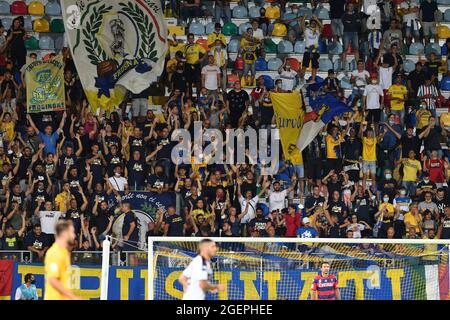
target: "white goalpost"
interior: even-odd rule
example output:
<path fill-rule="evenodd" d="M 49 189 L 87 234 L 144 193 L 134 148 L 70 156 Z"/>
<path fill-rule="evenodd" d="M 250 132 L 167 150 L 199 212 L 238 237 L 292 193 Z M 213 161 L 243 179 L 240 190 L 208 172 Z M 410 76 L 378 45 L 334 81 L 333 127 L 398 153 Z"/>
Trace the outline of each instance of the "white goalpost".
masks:
<path fill-rule="evenodd" d="M 437 300 L 450 298 L 449 290 L 450 286 L 449 257 L 450 240 L 396 239 L 339 239 L 317 238 L 312 239 L 292 238 L 212 238 L 218 245 L 218 252 L 212 263 L 214 273 L 212 282 L 220 282 L 226 286 L 225 292 L 217 294 L 208 294 L 207 299 L 238 300 L 244 299 L 257 300 L 298 300 L 309 299 L 312 280 L 319 272 L 321 262 L 329 262 L 331 266 L 331 273 L 337 275 L 342 298 L 349 300 Z M 197 253 L 197 243 L 204 238 L 186 237 L 148 237 L 148 264 L 147 295 L 150 300 L 181 299 L 183 290 L 177 280 L 179 275 Z"/>

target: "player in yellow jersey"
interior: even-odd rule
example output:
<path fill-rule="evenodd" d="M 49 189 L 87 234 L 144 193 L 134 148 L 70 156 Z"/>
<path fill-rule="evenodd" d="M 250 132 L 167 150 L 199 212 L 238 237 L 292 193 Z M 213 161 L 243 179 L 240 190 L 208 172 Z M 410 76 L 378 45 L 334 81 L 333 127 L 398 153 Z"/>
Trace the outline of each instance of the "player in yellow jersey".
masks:
<path fill-rule="evenodd" d="M 363 135 L 367 125 L 367 122 L 364 121 L 360 127 L 359 136 L 362 141 L 363 148 L 362 153 L 363 186 L 366 186 L 366 180 L 370 175 L 372 182 L 371 188 L 373 193 L 375 192 L 377 164 L 377 160 L 376 147 L 383 139 L 385 133 L 381 133 L 377 136 L 375 135 L 374 126 L 369 127 L 366 131 L 366 135 Z"/>
<path fill-rule="evenodd" d="M 71 280 L 71 264 L 69 248 L 73 245 L 76 238 L 74 227 L 71 221 L 63 220 L 57 223 L 55 227 L 56 238 L 54 243 L 47 252 L 44 260 L 45 268 L 45 289 L 44 300 L 79 300 L 80 298 L 73 294 L 70 288 Z"/>

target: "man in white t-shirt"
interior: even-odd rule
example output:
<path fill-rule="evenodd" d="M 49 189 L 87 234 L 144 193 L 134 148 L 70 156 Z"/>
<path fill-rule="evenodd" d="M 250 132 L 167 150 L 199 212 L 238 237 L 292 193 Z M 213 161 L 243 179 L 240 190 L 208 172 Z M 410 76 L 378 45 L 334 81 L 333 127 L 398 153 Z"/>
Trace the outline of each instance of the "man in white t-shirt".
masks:
<path fill-rule="evenodd" d="M 396 69 L 398 65 L 398 61 L 396 55 L 392 55 L 394 60 L 394 65 L 390 66 L 388 62 L 384 61 L 380 64 L 381 58 L 381 50 L 380 53 L 377 58 L 375 62 L 375 66 L 378 67 L 379 77 L 379 81 L 380 85 L 383 90 L 387 90 L 391 87 L 392 83 L 392 79 L 393 73 Z"/>
<path fill-rule="evenodd" d="M 419 26 L 418 22 L 419 18 L 418 17 L 420 9 L 420 5 L 418 0 L 404 0 L 400 5 L 400 9 L 403 14 L 403 23 L 406 27 L 405 28 L 405 36 L 407 40 L 407 44 L 410 45 L 413 37 L 417 42 L 419 38 Z"/>
<path fill-rule="evenodd" d="M 360 60 L 359 60 L 357 64 L 357 69 L 352 71 L 351 73 L 351 77 L 350 81 L 353 85 L 353 89 L 352 94 L 354 98 L 361 99 L 363 95 L 365 87 L 369 81 L 370 79 L 370 74 L 366 69 L 365 71 L 365 66 L 364 61 Z"/>
<path fill-rule="evenodd" d="M 43 232 L 47 234 L 55 234 L 55 226 L 59 219 L 63 214 L 61 211 L 53 211 L 53 206 L 51 201 L 46 201 L 44 207 L 45 210 L 41 211 L 39 209 L 40 205 L 38 205 L 35 212 L 36 212 L 40 220 L 40 223 L 42 231 Z"/>
<path fill-rule="evenodd" d="M 292 191 L 293 191 L 296 185 L 296 178 L 294 175 L 292 178 L 292 183 L 290 187 L 281 191 L 281 185 L 279 181 L 275 181 L 273 184 L 273 191 L 269 191 L 269 212 L 277 211 L 277 209 L 280 213 L 282 209 L 285 208 L 285 200 L 288 194 Z"/>
<path fill-rule="evenodd" d="M 215 293 L 219 291 L 223 291 L 225 288 L 223 284 L 212 284 L 209 280 L 211 281 L 213 273 L 210 261 L 216 255 L 217 249 L 215 242 L 209 239 L 202 239 L 199 244 L 199 255 L 196 256 L 182 273 L 178 280 L 183 285 L 183 300 L 205 300 L 206 296 L 206 292 Z"/>
<path fill-rule="evenodd" d="M 208 57 L 208 65 L 204 66 L 202 69 L 201 73 L 202 79 L 202 86 L 209 90 L 210 94 L 216 94 L 219 87 L 220 89 L 221 85 L 221 75 L 220 68 L 216 65 L 214 55 L 213 53 L 210 53 Z"/>
<path fill-rule="evenodd" d="M 238 186 L 237 187 L 237 191 L 239 203 L 241 207 L 241 213 L 239 217 L 242 227 L 243 225 L 243 230 L 246 230 L 245 226 L 253 219 L 256 217 L 256 209 L 259 198 L 262 194 L 264 194 L 270 185 L 270 182 L 265 181 L 261 190 L 259 194 L 252 198 L 252 192 L 249 190 L 245 192 L 245 198 L 241 192 L 242 179 L 238 177 L 237 182 Z M 244 233 L 243 236 L 247 236 Z"/>
<path fill-rule="evenodd" d="M 381 119 L 381 109 L 384 102 L 384 95 L 383 91 L 381 87 L 378 83 L 378 79 L 377 74 L 372 74 L 370 84 L 366 85 L 365 90 L 363 96 L 363 110 L 368 111 L 367 120 L 370 124 L 371 123 L 375 124 L 376 128 L 376 132 L 378 132 L 378 124 Z"/>
<path fill-rule="evenodd" d="M 113 191 L 117 196 L 119 191 L 128 191 L 128 182 L 126 178 L 122 177 L 122 167 L 118 164 L 114 169 L 114 175 L 108 178 L 108 188 L 112 191 Z"/>
<path fill-rule="evenodd" d="M 282 90 L 287 91 L 285 92 L 292 91 L 293 91 L 294 87 L 296 83 L 297 72 L 291 69 L 291 66 L 289 62 L 288 63 L 286 58 L 285 57 L 284 63 L 279 69 L 280 78 L 282 79 Z"/>

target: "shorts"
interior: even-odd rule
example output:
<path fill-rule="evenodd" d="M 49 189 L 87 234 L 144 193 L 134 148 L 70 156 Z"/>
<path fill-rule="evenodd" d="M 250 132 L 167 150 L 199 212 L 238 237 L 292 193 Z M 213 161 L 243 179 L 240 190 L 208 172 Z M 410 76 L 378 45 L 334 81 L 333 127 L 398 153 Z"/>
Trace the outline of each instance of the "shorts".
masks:
<path fill-rule="evenodd" d="M 320 54 L 316 52 L 312 53 L 311 53 L 307 51 L 307 52 L 304 53 L 302 63 L 302 67 L 304 68 L 308 68 L 311 61 L 312 69 L 318 69 L 319 67 L 319 62 Z"/>
<path fill-rule="evenodd" d="M 376 173 L 377 166 L 376 163 L 378 162 L 374 161 L 367 161 L 363 160 L 362 165 L 363 173 L 369 173 L 369 172 L 373 175 L 377 174 Z"/>
<path fill-rule="evenodd" d="M 359 50 L 359 46 L 358 33 L 356 32 L 344 32 L 343 36 L 344 50 L 344 51 L 348 49 L 349 44 L 351 43 L 353 53 L 354 52 L 358 50 Z"/>
<path fill-rule="evenodd" d="M 246 64 L 248 63 L 244 64 L 244 68 L 243 73 L 244 76 L 247 76 L 250 70 L 251 76 L 255 77 L 256 73 L 255 63 L 251 64 Z"/>
<path fill-rule="evenodd" d="M 333 36 L 335 36 L 342 37 L 344 32 L 344 28 L 343 24 L 342 19 L 331 19 L 331 28 Z"/>
<path fill-rule="evenodd" d="M 419 37 L 420 34 L 418 29 L 415 29 L 411 27 L 405 26 L 405 36 L 406 38 L 415 37 Z"/>
<path fill-rule="evenodd" d="M 379 123 L 381 119 L 381 109 L 367 109 L 368 113 L 366 119 L 367 122 L 372 123 Z"/>
<path fill-rule="evenodd" d="M 148 99 L 144 98 L 137 98 L 132 100 L 132 111 L 133 117 L 145 117 L 148 109 Z"/>
<path fill-rule="evenodd" d="M 305 174 L 304 176 L 304 166 L 303 164 L 299 164 L 297 165 L 293 165 L 294 172 L 298 175 L 296 176 L 301 179 L 304 178 Z"/>
<path fill-rule="evenodd" d="M 193 83 L 201 82 L 200 81 L 201 77 L 201 69 L 200 64 L 189 64 L 187 63 L 185 64 L 186 68 L 186 82 Z"/>
<path fill-rule="evenodd" d="M 430 32 L 433 36 L 437 34 L 436 23 L 434 22 L 422 22 L 423 35 L 426 37 L 428 37 L 430 34 Z"/>

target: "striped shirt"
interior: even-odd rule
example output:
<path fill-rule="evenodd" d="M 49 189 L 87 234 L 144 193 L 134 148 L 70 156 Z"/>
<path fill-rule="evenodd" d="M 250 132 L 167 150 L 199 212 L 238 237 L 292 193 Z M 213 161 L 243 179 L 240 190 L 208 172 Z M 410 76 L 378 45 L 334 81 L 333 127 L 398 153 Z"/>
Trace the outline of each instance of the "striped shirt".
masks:
<path fill-rule="evenodd" d="M 439 96 L 439 93 L 435 85 L 431 84 L 433 85 L 428 86 L 424 85 L 419 86 L 417 96 L 420 97 L 428 95 L 431 95 L 431 97 L 421 99 L 426 102 L 427 108 L 428 109 L 433 111 L 436 107 L 436 100 Z"/>
<path fill-rule="evenodd" d="M 315 276 L 312 284 L 312 288 L 311 288 L 313 291 L 317 291 L 317 296 L 318 300 L 336 300 L 336 296 L 335 291 L 338 287 L 338 283 L 337 278 L 335 275 L 328 275 L 328 277 L 324 277 L 320 274 Z"/>

